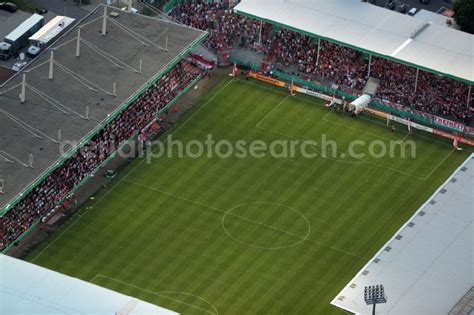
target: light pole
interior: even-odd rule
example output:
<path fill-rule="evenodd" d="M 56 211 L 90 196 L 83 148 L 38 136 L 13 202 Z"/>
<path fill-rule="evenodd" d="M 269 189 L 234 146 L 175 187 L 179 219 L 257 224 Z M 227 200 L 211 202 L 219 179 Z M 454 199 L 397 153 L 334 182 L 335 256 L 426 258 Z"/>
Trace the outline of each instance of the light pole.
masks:
<path fill-rule="evenodd" d="M 387 301 L 385 294 L 383 285 L 374 285 L 370 286 L 366 286 L 364 290 L 364 299 L 367 305 L 373 305 L 373 307 L 372 314 L 375 315 L 375 310 L 376 304 L 380 304 L 388 302 Z"/>

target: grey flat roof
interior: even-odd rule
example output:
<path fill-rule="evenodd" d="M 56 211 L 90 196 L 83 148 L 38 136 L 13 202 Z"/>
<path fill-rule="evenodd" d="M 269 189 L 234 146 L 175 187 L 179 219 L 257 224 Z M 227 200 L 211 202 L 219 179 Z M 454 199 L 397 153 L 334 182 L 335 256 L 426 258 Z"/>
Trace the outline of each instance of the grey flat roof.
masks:
<path fill-rule="evenodd" d="M 114 11 L 119 13 L 119 17 L 107 20 L 107 36 L 101 35 L 103 6 L 101 6 L 80 22 L 82 43 L 79 57 L 75 56 L 76 47 L 77 25 L 57 42 L 53 44 L 55 61 L 66 68 L 61 69 L 57 64 L 54 68 L 54 80 L 48 80 L 48 73 L 50 52 L 46 51 L 25 69 L 27 85 L 25 104 L 20 102 L 22 73 L 17 76 L 0 89 L 0 120 L 0 180 L 4 181 L 3 195 L 0 192 L 0 208 L 4 211 L 10 207 L 13 200 L 34 183 L 64 157 L 60 153 L 60 146 L 57 142 L 59 129 L 63 140 L 78 141 L 89 136 L 103 121 L 112 119 L 122 105 L 126 105 L 136 92 L 180 59 L 181 55 L 185 53 L 200 42 L 206 36 L 205 32 L 171 22 L 127 12 L 108 7 L 108 13 Z M 69 70 L 88 80 L 89 88 L 83 84 L 75 77 L 67 73 Z M 168 37 L 168 51 L 161 50 L 158 46 L 165 47 L 165 37 Z M 114 81 L 117 87 L 116 96 L 111 95 Z M 33 168 L 29 167 L 30 154 L 33 158 Z M 137 73 L 141 59 L 142 61 L 142 73 Z M 85 119 L 87 106 L 89 109 L 89 119 Z M 39 95 L 33 89 L 40 90 Z M 136 34 L 140 34 L 138 40 Z"/>
<path fill-rule="evenodd" d="M 450 18 L 441 14 L 429 11 L 429 10 L 422 9 L 418 11 L 417 12 L 413 17 L 421 21 L 425 21 L 428 20 L 432 21 L 432 22 L 445 27 L 452 27 L 454 26 L 449 26 L 446 21 L 451 21 L 455 27 L 456 29 L 458 26 L 454 24 L 454 18 Z"/>
<path fill-rule="evenodd" d="M 387 297 L 387 303 L 377 305 L 377 314 L 415 314 L 424 315 L 447 314 L 474 285 L 474 229 L 473 225 L 474 215 L 473 207 L 474 197 L 472 193 L 474 185 L 474 154 L 471 154 L 467 159 L 451 176 L 419 209 L 393 237 L 388 241 L 333 300 L 332 304 L 356 314 L 367 314 L 371 312 L 371 306 L 365 305 L 364 298 L 364 286 L 383 284 Z"/>
<path fill-rule="evenodd" d="M 474 84 L 474 35 L 470 34 L 432 23 L 423 26 L 424 22 L 412 17 L 356 0 L 243 0 L 233 9 L 239 14 L 259 19 L 307 34 L 324 38 L 337 43 L 423 69 L 452 77 L 470 84 Z"/>

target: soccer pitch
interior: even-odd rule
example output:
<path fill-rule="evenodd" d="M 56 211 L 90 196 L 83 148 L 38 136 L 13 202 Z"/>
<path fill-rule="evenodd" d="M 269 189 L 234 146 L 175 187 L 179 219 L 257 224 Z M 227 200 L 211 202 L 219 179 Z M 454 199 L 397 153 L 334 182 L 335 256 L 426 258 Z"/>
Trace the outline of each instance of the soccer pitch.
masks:
<path fill-rule="evenodd" d="M 299 156 L 283 159 L 267 156 L 260 158 L 221 158 L 162 157 L 147 164 L 145 158 L 137 159 L 121 172 L 108 188 L 104 189 L 82 208 L 79 213 L 27 258 L 31 262 L 185 314 L 339 314 L 344 312 L 328 304 L 355 274 L 455 169 L 467 156 L 467 152 L 454 151 L 450 142 L 420 134 L 409 134 L 399 126 L 393 133 L 384 122 L 367 116 L 352 118 L 327 109 L 322 101 L 301 95 L 289 97 L 287 91 L 252 81 L 233 80 L 229 78 L 222 81 L 194 108 L 182 118 L 170 132 L 174 138 L 182 141 L 205 140 L 210 133 L 216 141 L 261 140 L 267 143 L 277 140 L 320 140 L 323 133 L 338 143 L 338 152 L 344 152 L 352 140 L 374 141 L 411 140 L 416 143 L 416 158 L 306 158 Z M 315 153 L 322 149 L 314 145 Z"/>

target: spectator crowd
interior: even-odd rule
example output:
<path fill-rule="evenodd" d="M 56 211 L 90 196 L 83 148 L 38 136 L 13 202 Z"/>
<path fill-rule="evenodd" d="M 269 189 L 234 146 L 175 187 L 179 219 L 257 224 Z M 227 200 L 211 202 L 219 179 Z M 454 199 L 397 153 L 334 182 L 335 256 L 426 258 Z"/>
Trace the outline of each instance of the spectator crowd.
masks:
<path fill-rule="evenodd" d="M 209 31 L 210 35 L 205 43 L 212 51 L 229 50 L 233 47 L 245 48 L 264 55 L 273 62 L 275 68 L 293 73 L 291 69 L 294 65 L 301 77 L 336 84 L 344 88 L 353 89 L 355 93 L 360 93 L 369 78 L 369 59 L 367 55 L 352 49 L 323 40 L 318 40 L 296 32 L 282 28 L 271 32 L 263 31 L 260 39 L 260 22 L 234 14 L 232 10 L 232 2 L 227 0 L 219 1 L 192 0 L 176 5 L 170 15 L 180 22 L 200 29 Z M 471 94 L 470 103 L 468 107 L 468 85 L 449 78 L 420 70 L 418 74 L 416 69 L 381 58 L 373 56 L 370 69 L 370 76 L 381 80 L 376 97 L 397 104 L 432 114 L 447 116 L 466 123 L 472 123 L 474 94 Z M 271 29 L 268 24 L 263 23 L 263 30 Z M 318 43 L 320 44 L 318 57 Z"/>
<path fill-rule="evenodd" d="M 127 140 L 142 130 L 157 114 L 161 110 L 199 75 L 203 71 L 182 60 L 107 125 L 86 144 L 49 175 L 35 188 L 0 219 L 1 224 L 0 235 L 0 251 L 7 247 L 35 222 L 52 209 L 75 187 L 85 178 L 91 174 L 115 151 Z"/>

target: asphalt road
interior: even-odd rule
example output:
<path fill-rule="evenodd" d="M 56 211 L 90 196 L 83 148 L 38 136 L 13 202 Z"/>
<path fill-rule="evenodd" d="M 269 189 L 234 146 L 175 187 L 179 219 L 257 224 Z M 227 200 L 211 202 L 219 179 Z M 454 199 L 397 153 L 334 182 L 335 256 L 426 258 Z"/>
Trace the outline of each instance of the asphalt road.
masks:
<path fill-rule="evenodd" d="M 430 0 L 428 4 L 421 4 L 419 0 L 395 0 L 395 2 L 397 2 L 405 4 L 410 8 L 415 7 L 418 9 L 423 9 L 428 10 L 433 12 L 437 12 L 441 7 L 446 7 L 444 8 L 452 9 L 454 0 Z M 372 3 L 374 3 L 379 6 L 383 7 L 387 1 L 388 0 L 372 0 Z"/>
<path fill-rule="evenodd" d="M 90 12 L 78 6 L 72 4 L 67 1 L 61 0 L 30 0 L 33 2 L 44 8 L 45 8 L 59 15 L 63 15 L 71 17 L 76 19 L 80 19 Z"/>
<path fill-rule="evenodd" d="M 72 4 L 68 1 L 60 0 L 30 0 L 33 2 L 59 15 L 64 15 L 78 19 L 84 17 L 89 11 L 82 8 L 78 6 Z M 410 8 L 415 7 L 419 9 L 423 9 L 428 10 L 433 12 L 437 12 L 441 7 L 445 7 L 451 9 L 455 0 L 430 0 L 428 4 L 421 4 L 419 0 L 394 0 L 397 2 L 405 4 Z M 371 0 L 371 2 L 379 6 L 383 7 L 388 0 Z"/>

